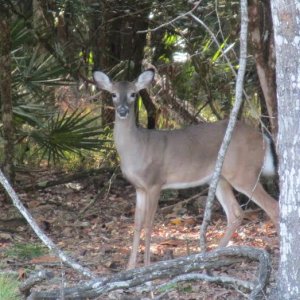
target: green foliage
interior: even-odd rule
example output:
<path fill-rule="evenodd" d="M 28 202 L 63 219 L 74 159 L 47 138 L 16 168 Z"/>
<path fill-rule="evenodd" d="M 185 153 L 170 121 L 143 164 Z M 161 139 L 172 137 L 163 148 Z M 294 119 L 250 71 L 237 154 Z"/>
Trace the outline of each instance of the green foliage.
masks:
<path fill-rule="evenodd" d="M 192 286 L 192 284 L 188 282 L 182 284 L 178 284 L 178 289 L 185 293 L 191 293 L 193 291 Z"/>
<path fill-rule="evenodd" d="M 3 300 L 16 300 L 21 299 L 21 298 L 18 287 L 19 283 L 17 279 L 15 277 L 7 275 L 0 275 L 0 299 Z"/>
<path fill-rule="evenodd" d="M 227 117 L 234 99 L 234 78 L 222 52 L 225 51 L 234 68 L 238 69 L 239 23 L 239 2 L 222 0 L 215 2 L 203 0 L 194 14 L 202 20 L 214 34 L 221 47 L 218 47 L 205 28 L 188 16 L 180 18 L 170 24 L 148 33 L 145 40 L 136 37 L 136 31 L 147 29 L 138 27 L 147 24 L 152 28 L 168 22 L 192 8 L 193 3 L 181 0 L 151 1 L 121 1 L 113 5 L 79 0 L 60 0 L 49 3 L 38 1 L 36 8 L 38 13 L 33 12 L 31 5 L 26 5 L 19 1 L 12 1 L 11 43 L 12 47 L 11 56 L 13 108 L 16 137 L 17 163 L 28 162 L 33 158 L 44 159 L 55 162 L 67 158 L 73 166 L 100 161 L 99 156 L 114 158 L 115 154 L 111 153 L 110 134 L 93 124 L 96 115 L 77 111 L 73 113 L 58 113 L 58 108 L 63 111 L 56 96 L 59 87 L 76 85 L 76 91 L 83 99 L 96 89 L 86 81 L 82 82 L 82 77 L 91 78 L 92 67 L 100 68 L 110 73 L 115 80 L 126 79 L 139 69 L 139 65 L 133 58 L 138 45 L 132 45 L 133 53 L 124 53 L 122 47 L 126 48 L 132 42 L 143 44 L 145 62 L 153 64 L 158 70 L 159 76 L 176 98 L 183 101 L 182 107 L 187 106 L 195 114 L 210 121 Z M 245 90 L 255 100 L 255 108 L 259 108 L 256 93 L 257 80 L 253 60 L 249 60 L 249 76 L 246 81 Z M 172 121 L 164 113 L 159 116 L 158 126 L 169 125 L 177 128 L 179 122 L 175 116 L 180 115 L 179 106 L 172 106 L 172 103 L 167 103 Z M 156 97 L 158 106 L 164 100 L 164 96 L 157 92 Z M 146 120 L 146 112 L 139 116 L 141 121 Z M 249 114 L 249 108 L 245 105 L 245 115 Z M 99 154 L 89 153 L 90 150 L 97 150 Z M 121 27 L 127 23 L 125 34 Z M 139 100 L 139 110 L 143 111 Z"/>
<path fill-rule="evenodd" d="M 36 40 L 29 28 L 27 27 L 25 22 L 23 19 L 17 18 L 12 25 L 11 31 L 12 51 L 12 55 L 15 55 L 16 52 L 24 48 L 24 45 L 30 45 L 28 44 L 34 45 L 36 44 Z"/>
<path fill-rule="evenodd" d="M 50 161 L 57 162 L 59 159 L 66 158 L 65 153 L 68 152 L 73 152 L 78 153 L 82 150 L 97 150 L 101 148 L 103 141 L 98 138 L 101 133 L 103 133 L 99 126 L 90 126 L 99 117 L 87 118 L 91 113 L 85 113 L 76 109 L 75 111 L 68 115 L 67 111 L 63 114 L 58 114 L 50 118 L 44 126 L 36 130 L 34 130 L 30 133 L 30 137 L 39 145 L 39 149 L 42 153 L 42 157 L 46 157 L 50 163 Z"/>
<path fill-rule="evenodd" d="M 87 117 L 88 114 L 75 112 L 68 117 L 66 112 L 62 117 L 54 111 L 57 111 L 55 100 L 55 87 L 63 85 L 69 85 L 75 82 L 67 79 L 69 70 L 64 65 L 65 60 L 62 55 L 60 46 L 53 46 L 57 53 L 50 53 L 42 47 L 33 31 L 29 29 L 28 22 L 21 18 L 17 18 L 13 24 L 11 32 L 12 42 L 12 85 L 13 109 L 16 137 L 19 141 L 16 146 L 17 162 L 23 163 L 27 156 L 33 153 L 27 149 L 43 152 L 47 156 L 49 160 L 57 160 L 62 157 L 64 151 L 78 151 L 78 148 L 83 149 L 94 149 L 99 146 L 99 141 L 96 141 L 96 136 L 101 132 L 98 128 L 90 126 L 93 120 Z"/>
<path fill-rule="evenodd" d="M 161 198 L 160 196 L 162 202 L 168 202 L 168 201 L 173 199 L 177 197 L 178 197 L 178 191 L 174 190 L 163 190 L 161 194 Z"/>
<path fill-rule="evenodd" d="M 47 253 L 47 249 L 43 246 L 39 244 L 25 243 L 16 243 L 11 248 L 6 251 L 6 255 L 12 257 L 23 260 L 26 259 L 30 259 L 43 255 Z"/>
<path fill-rule="evenodd" d="M 168 32 L 165 32 L 164 37 L 163 35 L 160 47 L 162 53 L 161 54 L 158 59 L 162 62 L 168 64 L 172 62 L 173 60 L 173 58 L 172 57 L 178 43 L 178 41 L 180 38 L 180 36 L 176 34 L 172 34 Z"/>
<path fill-rule="evenodd" d="M 24 55 L 24 49 L 21 49 L 15 53 L 14 57 L 15 57 L 16 68 L 18 71 L 16 74 L 15 82 L 23 85 L 23 87 L 26 87 L 28 91 L 37 93 L 36 90 L 40 91 L 41 87 L 50 86 L 71 84 L 63 78 L 67 75 L 67 70 L 60 65 L 55 57 L 51 54 L 45 53 L 41 53 L 39 47 L 36 47 L 30 55 Z"/>
<path fill-rule="evenodd" d="M 183 63 L 182 62 L 181 70 L 179 74 L 174 78 L 174 86 L 176 87 L 176 91 L 180 99 L 192 98 L 196 89 L 193 83 L 195 72 L 195 68 L 191 62 L 192 61 L 187 61 Z"/>
<path fill-rule="evenodd" d="M 165 285 L 159 289 L 157 290 L 161 293 L 164 293 L 169 292 L 176 289 L 177 285 L 176 283 L 170 283 Z"/>
<path fill-rule="evenodd" d="M 192 286 L 190 282 L 182 282 L 184 283 L 178 282 L 180 283 L 170 283 L 165 285 L 158 290 L 160 293 L 164 293 L 172 291 L 176 289 L 181 292 L 186 293 L 191 293 L 193 290 Z"/>

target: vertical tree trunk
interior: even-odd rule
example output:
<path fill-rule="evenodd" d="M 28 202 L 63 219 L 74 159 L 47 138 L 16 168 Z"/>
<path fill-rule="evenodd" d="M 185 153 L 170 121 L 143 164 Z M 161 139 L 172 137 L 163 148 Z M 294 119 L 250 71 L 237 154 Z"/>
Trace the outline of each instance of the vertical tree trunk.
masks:
<path fill-rule="evenodd" d="M 274 137 L 276 139 L 278 128 L 277 108 L 276 89 L 275 64 L 274 45 L 273 29 L 270 4 L 270 0 L 260 1 L 262 0 L 249 0 L 249 28 L 251 47 L 255 60 L 257 72 L 267 109 L 270 127 Z"/>
<path fill-rule="evenodd" d="M 110 1 L 105 1 L 99 2 L 99 9 L 92 17 L 92 27 L 91 35 L 95 38 L 91 39 L 94 43 L 93 48 L 95 67 L 96 69 L 100 69 L 106 71 L 110 70 L 122 63 L 125 69 L 124 77 L 120 79 L 134 80 L 140 72 L 144 55 L 144 50 L 146 43 L 146 33 L 138 34 L 137 31 L 148 29 L 148 18 L 151 7 L 151 3 L 144 3 L 140 1 L 132 0 L 118 4 L 114 4 Z M 155 124 L 155 107 L 147 93 L 142 92 L 142 99 L 148 114 L 148 127 L 153 128 Z M 110 109 L 103 109 L 103 124 L 112 124 L 114 117 L 114 111 Z M 105 99 L 105 106 L 113 107 L 110 98 Z M 120 72 L 120 67 L 115 69 L 115 73 Z"/>
<path fill-rule="evenodd" d="M 278 138 L 279 162 L 280 162 L 279 171 L 281 192 L 280 195 L 280 232 L 281 248 L 279 272 L 277 282 L 277 290 L 272 299 L 300 299 L 300 262 L 299 258 L 300 240 L 300 133 L 300 64 L 299 60 L 300 54 L 300 6 L 298 0 L 272 0 L 272 13 L 274 28 L 275 39 L 276 59 L 277 63 L 276 68 L 279 125 Z"/>
<path fill-rule="evenodd" d="M 13 164 L 14 154 L 14 129 L 13 122 L 12 105 L 11 82 L 11 58 L 10 54 L 11 50 L 10 29 L 10 19 L 8 10 L 3 10 L 0 14 L 0 92 L 1 108 L 3 128 L 4 146 L 4 160 L 2 165 L 3 171 L 7 178 L 12 182 L 14 181 L 14 169 Z"/>

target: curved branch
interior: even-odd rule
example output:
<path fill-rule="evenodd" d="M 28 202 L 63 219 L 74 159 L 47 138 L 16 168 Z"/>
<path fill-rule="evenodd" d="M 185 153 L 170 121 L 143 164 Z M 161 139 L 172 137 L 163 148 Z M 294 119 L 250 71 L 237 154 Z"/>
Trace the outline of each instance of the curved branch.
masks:
<path fill-rule="evenodd" d="M 251 294 L 251 299 L 257 299 L 263 290 L 268 280 L 271 270 L 270 258 L 268 254 L 265 250 L 248 247 L 229 247 L 225 248 L 221 248 L 211 252 L 196 254 L 185 257 L 167 261 L 156 263 L 147 267 L 125 271 L 119 273 L 105 278 L 97 278 L 63 290 L 65 299 L 83 299 L 87 298 L 92 299 L 98 297 L 103 294 L 117 289 L 126 288 L 126 289 L 139 286 L 152 281 L 165 278 L 175 277 L 174 282 L 188 279 L 213 281 L 225 284 L 229 284 L 245 288 L 248 290 L 252 290 Z M 247 282 L 226 276 L 219 276 L 215 277 L 202 274 L 191 274 L 187 274 L 195 271 L 222 267 L 231 265 L 235 263 L 240 263 L 243 258 L 259 261 L 258 276 L 253 282 Z M 33 292 L 29 299 L 57 299 L 61 293 L 61 289 L 44 292 Z M 161 285 L 146 287 L 146 290 L 151 291 L 159 289 Z"/>

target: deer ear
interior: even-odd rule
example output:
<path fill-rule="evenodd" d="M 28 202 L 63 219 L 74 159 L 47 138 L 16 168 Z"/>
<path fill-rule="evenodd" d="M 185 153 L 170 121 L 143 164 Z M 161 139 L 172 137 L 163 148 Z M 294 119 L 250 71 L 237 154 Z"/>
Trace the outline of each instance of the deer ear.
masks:
<path fill-rule="evenodd" d="M 154 78 L 155 73 L 154 69 L 149 69 L 140 74 L 140 75 L 137 79 L 135 83 L 138 91 L 142 89 L 146 88 L 150 86 Z"/>
<path fill-rule="evenodd" d="M 100 71 L 96 71 L 93 73 L 93 77 L 96 83 L 99 88 L 110 92 L 112 91 L 112 83 L 109 77 L 104 73 Z"/>

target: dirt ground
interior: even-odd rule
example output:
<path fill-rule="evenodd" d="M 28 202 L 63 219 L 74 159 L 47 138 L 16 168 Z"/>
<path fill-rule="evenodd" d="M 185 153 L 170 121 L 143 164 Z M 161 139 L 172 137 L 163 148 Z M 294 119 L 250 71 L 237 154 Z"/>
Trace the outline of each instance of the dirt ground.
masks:
<path fill-rule="evenodd" d="M 55 186 L 50 188 L 37 190 L 25 193 L 21 187 L 34 182 L 52 179 L 60 176 L 47 172 L 41 172 L 31 178 L 23 176 L 16 186 L 17 192 L 23 202 L 44 231 L 61 249 L 100 276 L 115 273 L 125 269 L 130 251 L 133 232 L 133 220 L 135 201 L 135 191 L 121 176 L 117 176 L 110 185 L 106 184 L 101 190 L 97 186 L 97 178 L 87 178 L 80 181 Z M 152 236 L 152 261 L 159 261 L 199 252 L 199 231 L 202 220 L 204 197 L 198 197 L 193 201 L 184 201 L 200 191 L 187 193 L 169 192 L 163 192 Z M 1 198 L 0 215 L 0 258 L 2 271 L 12 270 L 18 272 L 21 278 L 25 278 L 29 272 L 44 269 L 52 270 L 57 274 L 55 278 L 35 287 L 35 289 L 49 289 L 59 286 L 63 280 L 64 284 L 68 286 L 85 279 L 75 271 L 67 267 L 63 267 L 58 259 L 49 254 L 36 258 L 23 260 L 8 255 L 7 250 L 17 243 L 41 243 L 29 227 L 11 205 L 3 203 Z M 279 253 L 277 236 L 273 225 L 258 208 L 246 209 L 246 217 L 242 226 L 234 236 L 231 245 L 245 245 L 254 246 L 266 249 L 272 255 L 273 267 L 270 283 L 274 284 Z M 247 299 L 247 294 L 232 287 L 202 282 L 184 282 L 165 292 L 159 299 L 180 299 L 184 300 L 201 299 L 205 300 L 220 299 Z M 226 223 L 225 217 L 218 203 L 215 203 L 212 223 L 207 234 L 210 249 L 215 248 L 223 233 Z M 218 270 L 244 280 L 254 278 L 257 267 L 256 263 L 246 261 L 241 265 L 233 266 L 229 269 Z M 144 293 L 138 293 L 131 291 L 117 290 L 97 299 L 150 299 L 151 295 Z M 140 248 L 139 264 L 142 266 L 143 243 Z"/>

